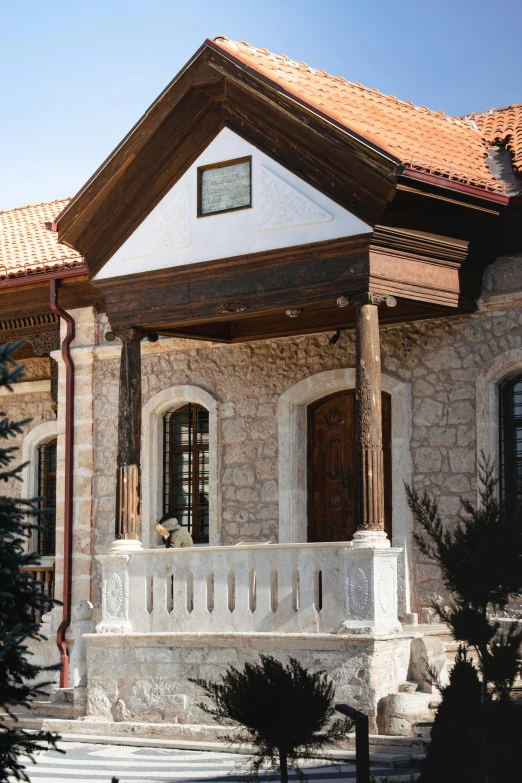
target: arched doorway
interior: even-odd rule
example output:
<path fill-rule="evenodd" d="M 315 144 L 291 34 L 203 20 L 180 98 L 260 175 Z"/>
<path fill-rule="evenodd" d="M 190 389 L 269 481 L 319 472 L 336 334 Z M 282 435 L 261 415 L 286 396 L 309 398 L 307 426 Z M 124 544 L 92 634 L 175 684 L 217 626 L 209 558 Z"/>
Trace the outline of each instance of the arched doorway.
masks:
<path fill-rule="evenodd" d="M 356 479 L 355 412 L 355 390 L 351 389 L 327 396 L 308 406 L 308 542 L 351 540 L 356 529 Z M 382 399 L 384 470 L 385 508 L 385 528 L 391 541 L 392 532 L 392 481 L 391 458 L 391 396 L 383 391 Z"/>

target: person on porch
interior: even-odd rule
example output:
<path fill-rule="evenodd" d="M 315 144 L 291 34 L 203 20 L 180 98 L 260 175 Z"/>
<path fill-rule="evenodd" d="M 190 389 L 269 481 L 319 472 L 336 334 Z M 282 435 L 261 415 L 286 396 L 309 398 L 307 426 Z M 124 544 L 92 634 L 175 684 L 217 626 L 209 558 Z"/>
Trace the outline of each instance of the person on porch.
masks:
<path fill-rule="evenodd" d="M 165 541 L 166 548 L 172 548 L 193 547 L 193 540 L 187 528 L 180 525 L 175 517 L 165 514 L 156 526 L 156 528 L 162 536 Z"/>

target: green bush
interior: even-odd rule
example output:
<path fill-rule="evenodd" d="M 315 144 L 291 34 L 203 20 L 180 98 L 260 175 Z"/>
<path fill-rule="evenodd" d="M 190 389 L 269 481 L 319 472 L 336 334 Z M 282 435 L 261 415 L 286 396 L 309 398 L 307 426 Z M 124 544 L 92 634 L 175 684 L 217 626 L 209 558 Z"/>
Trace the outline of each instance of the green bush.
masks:
<path fill-rule="evenodd" d="M 246 663 L 242 671 L 230 666 L 219 684 L 197 679 L 190 680 L 202 689 L 210 702 L 200 704 L 202 709 L 220 724 L 241 726 L 243 730 L 241 738 L 255 745 L 255 753 L 249 765 L 250 777 L 257 781 L 259 771 L 265 762 L 279 773 L 282 783 L 287 783 L 289 766 L 300 773 L 297 758 L 306 758 L 325 745 L 333 744 L 342 738 L 351 727 L 351 722 L 344 719 L 334 720 L 334 685 L 325 672 L 312 672 L 307 670 L 293 657 L 286 666 L 271 656 L 262 655 L 260 664 Z"/>
<path fill-rule="evenodd" d="M 451 595 L 450 605 L 433 604 L 441 619 L 448 624 L 455 640 L 461 643 L 448 687 L 442 689 L 442 700 L 432 731 L 432 741 L 422 768 L 421 783 L 461 783 L 502 783 L 515 778 L 517 739 L 522 729 L 522 707 L 512 702 L 513 683 L 521 671 L 522 629 L 517 622 L 497 621 L 510 600 L 522 595 L 522 518 L 508 514 L 496 495 L 496 481 L 491 463 L 483 457 L 479 466 L 480 504 L 476 509 L 469 501 L 462 501 L 462 511 L 453 526 L 444 529 L 436 502 L 424 492 L 422 496 L 410 487 L 406 487 L 408 502 L 418 527 L 414 539 L 422 554 L 439 565 L 445 587 Z M 473 650 L 474 660 L 469 659 Z"/>

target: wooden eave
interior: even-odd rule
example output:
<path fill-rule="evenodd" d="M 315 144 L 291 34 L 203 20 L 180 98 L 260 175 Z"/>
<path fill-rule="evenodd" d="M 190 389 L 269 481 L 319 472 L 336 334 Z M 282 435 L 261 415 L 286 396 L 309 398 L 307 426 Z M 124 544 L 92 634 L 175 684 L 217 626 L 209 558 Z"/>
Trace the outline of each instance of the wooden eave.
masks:
<path fill-rule="evenodd" d="M 71 246 L 84 256 L 90 274 L 94 275 L 115 252 L 201 153 L 223 127 L 229 127 L 287 168 L 371 225 L 377 221 L 393 195 L 395 160 L 286 95 L 273 84 L 216 50 L 207 42 L 196 56 L 171 84 L 123 142 L 56 220 L 59 241 Z"/>
<path fill-rule="evenodd" d="M 462 297 L 460 279 L 462 263 L 467 255 L 467 242 L 423 233 L 378 226 L 373 233 L 191 265 L 96 281 L 105 297 L 107 315 L 114 331 L 134 326 L 167 335 L 228 342 L 322 331 L 334 328 L 348 328 L 353 322 L 353 308 L 342 310 L 337 305 L 338 297 L 351 297 L 365 291 L 377 294 L 394 295 L 399 299 L 399 307 L 383 312 L 384 322 L 410 320 L 471 310 L 474 304 Z M 298 319 L 289 319 L 285 310 L 302 310 Z"/>
<path fill-rule="evenodd" d="M 78 267 L 72 270 L 51 272 L 0 281 L 0 309 L 2 321 L 14 318 L 38 316 L 51 313 L 50 303 L 50 279 L 60 279 L 60 302 L 65 310 L 88 306 L 94 306 L 103 311 L 105 304 L 102 292 L 93 286 L 85 268 Z"/>

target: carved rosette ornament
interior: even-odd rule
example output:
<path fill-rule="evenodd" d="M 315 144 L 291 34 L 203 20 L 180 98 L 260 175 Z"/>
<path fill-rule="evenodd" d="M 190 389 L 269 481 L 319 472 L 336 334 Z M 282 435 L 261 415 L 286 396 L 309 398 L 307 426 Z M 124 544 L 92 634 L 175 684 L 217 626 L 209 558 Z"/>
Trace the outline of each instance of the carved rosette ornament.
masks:
<path fill-rule="evenodd" d="M 354 618 L 362 619 L 365 615 L 369 600 L 370 593 L 369 586 L 369 580 L 367 575 L 361 567 L 353 567 L 350 572 L 348 585 L 349 603 L 351 612 Z"/>
<path fill-rule="evenodd" d="M 395 601 L 395 574 L 393 566 L 389 563 L 383 565 L 378 581 L 378 596 L 380 607 L 385 615 L 391 615 L 394 609 Z"/>
<path fill-rule="evenodd" d="M 112 573 L 108 579 L 106 585 L 106 606 L 108 616 L 118 618 L 122 616 L 122 610 L 124 599 L 124 589 L 121 577 L 116 573 Z"/>

